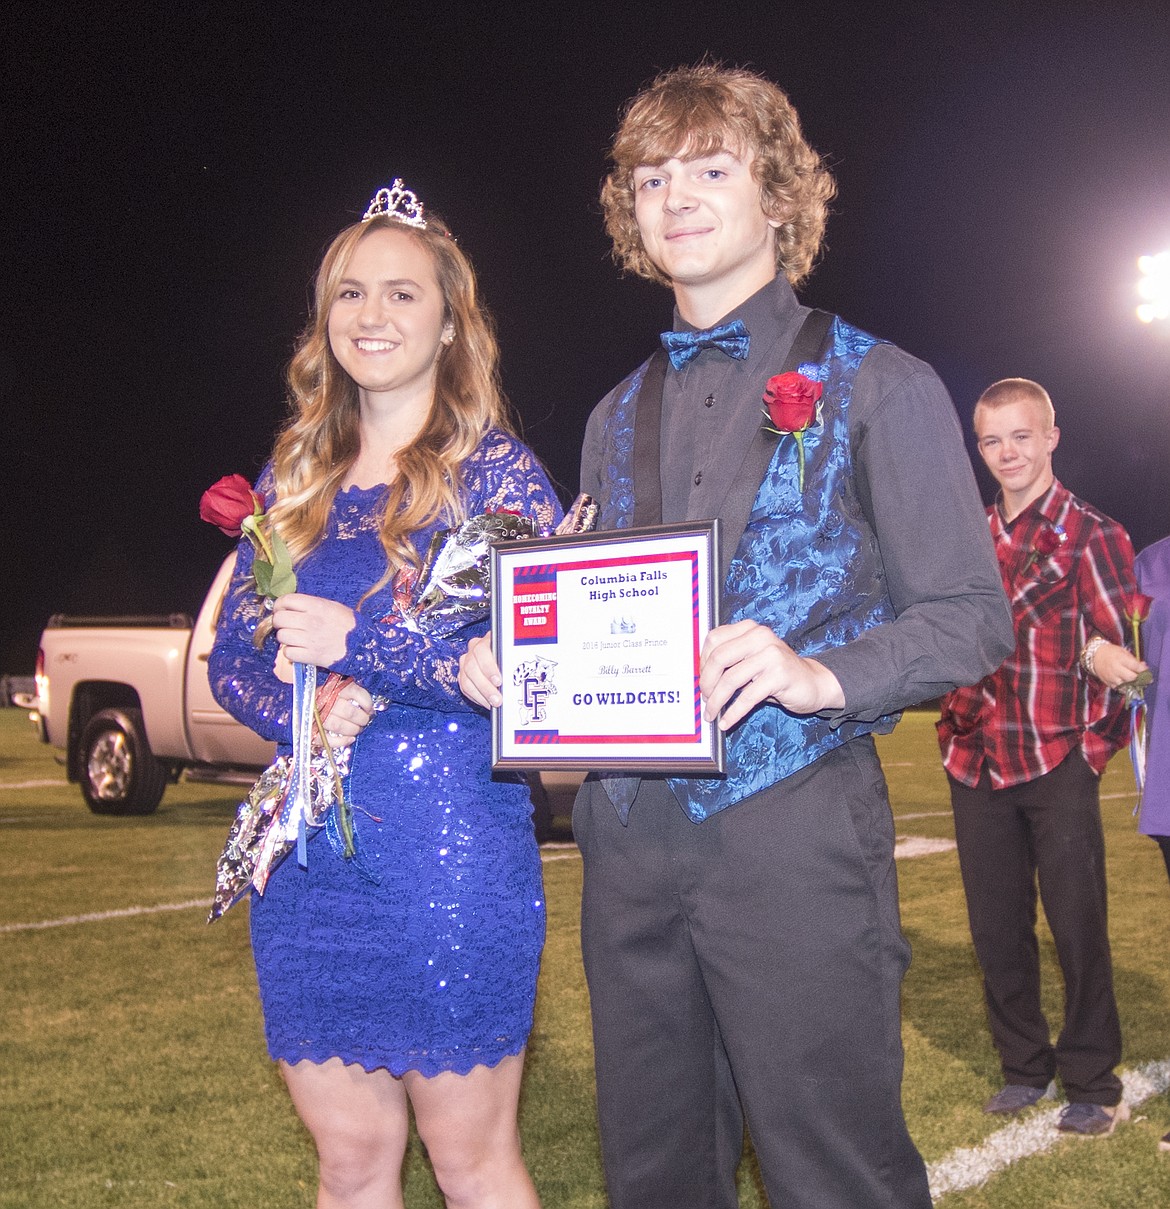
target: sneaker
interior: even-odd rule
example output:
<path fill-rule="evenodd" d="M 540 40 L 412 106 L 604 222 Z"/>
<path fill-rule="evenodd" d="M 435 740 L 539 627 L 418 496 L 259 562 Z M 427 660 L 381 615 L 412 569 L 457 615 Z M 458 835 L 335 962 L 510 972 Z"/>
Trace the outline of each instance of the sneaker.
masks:
<path fill-rule="evenodd" d="M 1130 1113 L 1128 1105 L 1123 1101 L 1111 1107 L 1085 1103 L 1071 1103 L 1062 1111 L 1057 1126 L 1058 1130 L 1085 1137 L 1106 1136 L 1112 1133 L 1117 1123 L 1129 1119 Z"/>
<path fill-rule="evenodd" d="M 1055 1086 L 1051 1083 L 1046 1087 L 1036 1087 L 1029 1085 L 1008 1084 L 987 1101 L 983 1108 L 984 1113 L 1006 1115 L 1015 1114 L 1033 1105 L 1043 1098 L 1054 1098 Z"/>

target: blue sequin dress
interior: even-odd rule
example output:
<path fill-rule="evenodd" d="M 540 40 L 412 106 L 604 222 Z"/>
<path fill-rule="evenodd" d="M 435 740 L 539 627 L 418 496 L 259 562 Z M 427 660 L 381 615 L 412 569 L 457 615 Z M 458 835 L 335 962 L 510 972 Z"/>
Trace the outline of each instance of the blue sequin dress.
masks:
<path fill-rule="evenodd" d="M 389 586 L 362 604 L 343 660 L 332 667 L 391 702 L 360 735 L 353 752 L 347 793 L 354 804 L 358 850 L 376 883 L 334 852 L 322 831 L 309 840 L 307 870 L 291 854 L 272 876 L 264 896 L 251 896 L 252 941 L 270 1054 L 291 1063 L 337 1057 L 373 1070 L 464 1073 L 522 1050 L 529 1034 L 545 923 L 541 870 L 527 787 L 520 779 L 490 773 L 490 720 L 464 699 L 457 686 L 457 661 L 471 636 L 486 630 L 485 622 L 449 640 L 428 638 L 382 620 L 393 608 Z M 273 676 L 274 638 L 257 651 L 251 639 L 261 612 L 250 581 L 251 547 L 244 541 L 208 667 L 213 692 L 227 710 L 264 737 L 289 743 L 292 689 Z M 323 541 L 298 565 L 298 590 L 354 606 L 386 567 L 378 530 L 387 488 L 339 491 Z M 491 431 L 462 469 L 467 516 L 499 508 L 531 515 L 542 529 L 555 525 L 561 511 L 546 477 L 531 451 L 508 435 Z M 424 554 L 437 525 L 415 535 L 416 547 Z M 257 488 L 270 499 L 271 479 L 267 470 Z"/>

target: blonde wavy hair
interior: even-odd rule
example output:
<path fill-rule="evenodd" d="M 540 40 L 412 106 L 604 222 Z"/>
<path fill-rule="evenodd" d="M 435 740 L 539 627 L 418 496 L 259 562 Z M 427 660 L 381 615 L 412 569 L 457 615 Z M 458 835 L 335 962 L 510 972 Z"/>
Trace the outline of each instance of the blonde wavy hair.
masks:
<path fill-rule="evenodd" d="M 806 279 L 820 250 L 835 182 L 820 156 L 804 140 L 797 113 L 785 93 L 774 84 L 750 71 L 705 62 L 663 73 L 627 105 L 609 155 L 614 166 L 602 185 L 601 202 L 615 260 L 626 270 L 669 287 L 671 281 L 652 261 L 644 249 L 634 214 L 633 170 L 640 165 L 656 166 L 673 157 L 699 158 L 724 150 L 752 157 L 752 173 L 760 185 L 762 210 L 770 217 L 782 220 L 776 238 L 776 265 L 794 287 Z"/>
<path fill-rule="evenodd" d="M 314 306 L 286 373 L 291 416 L 277 437 L 272 458 L 276 501 L 269 510 L 269 520 L 285 540 L 295 565 L 321 541 L 334 498 L 360 451 L 358 388 L 336 359 L 328 339 L 328 315 L 357 244 L 371 232 L 388 227 L 418 241 L 431 255 L 444 300 L 444 321 L 453 326 L 454 342 L 439 347 L 433 405 L 417 437 L 396 455 L 397 475 L 390 489 L 379 533 L 387 558 L 387 571 L 362 599 L 375 593 L 404 565 L 418 566 L 421 560 L 411 534 L 440 518 L 452 525 L 464 520 L 461 467 L 491 427 L 512 431 L 498 373 L 498 348 L 491 320 L 478 301 L 475 272 L 441 220 L 428 213 L 426 229 L 412 227 L 385 215 L 346 227 L 331 243 L 316 274 Z"/>

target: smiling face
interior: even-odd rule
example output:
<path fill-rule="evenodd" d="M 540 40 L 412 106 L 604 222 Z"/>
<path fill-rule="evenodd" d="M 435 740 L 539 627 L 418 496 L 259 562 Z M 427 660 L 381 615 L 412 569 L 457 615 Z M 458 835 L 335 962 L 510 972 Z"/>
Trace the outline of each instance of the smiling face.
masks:
<path fill-rule="evenodd" d="M 1049 489 L 1053 481 L 1052 454 L 1059 441 L 1059 429 L 1050 423 L 1040 402 L 1027 397 L 1020 397 L 993 407 L 981 403 L 975 408 L 974 424 L 980 455 L 1002 489 L 1004 508 L 1009 520 Z"/>
<path fill-rule="evenodd" d="M 658 165 L 639 165 L 633 171 L 634 215 L 645 251 L 672 284 L 681 313 L 690 322 L 705 327 L 717 321 L 773 279 L 776 273 L 775 239 L 781 220 L 765 214 L 759 185 L 751 171 L 751 159 L 724 150 L 696 158 L 673 157 Z"/>
<path fill-rule="evenodd" d="M 433 395 L 437 360 L 443 344 L 450 341 L 452 331 L 432 256 L 421 241 L 403 229 L 384 227 L 373 229 L 358 242 L 329 305 L 328 334 L 330 347 L 339 364 L 357 385 L 363 408 L 377 395 L 429 407 Z"/>

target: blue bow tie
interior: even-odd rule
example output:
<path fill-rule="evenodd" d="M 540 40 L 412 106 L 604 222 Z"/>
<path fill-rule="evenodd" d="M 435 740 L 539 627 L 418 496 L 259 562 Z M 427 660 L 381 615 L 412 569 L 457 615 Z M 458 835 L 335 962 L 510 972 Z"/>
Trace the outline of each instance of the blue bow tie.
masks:
<path fill-rule="evenodd" d="M 749 333 L 742 321 L 737 320 L 730 323 L 699 331 L 671 331 L 661 334 L 661 341 L 675 370 L 681 370 L 705 348 L 717 348 L 734 359 L 747 359 L 749 350 Z"/>

